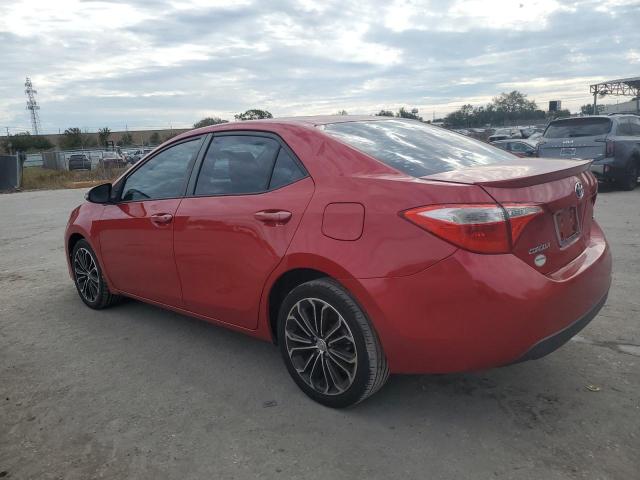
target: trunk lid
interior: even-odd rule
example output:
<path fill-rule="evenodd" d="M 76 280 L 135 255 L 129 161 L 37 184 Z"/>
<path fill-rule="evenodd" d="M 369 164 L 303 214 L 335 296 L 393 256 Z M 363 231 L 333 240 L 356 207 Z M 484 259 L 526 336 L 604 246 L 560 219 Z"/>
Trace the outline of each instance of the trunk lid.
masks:
<path fill-rule="evenodd" d="M 540 205 L 544 212 L 532 220 L 525 228 L 513 247 L 513 254 L 537 270 L 546 274 L 558 270 L 576 258 L 586 247 L 589 240 L 595 197 L 597 190 L 597 182 L 588 169 L 590 162 L 570 160 L 521 159 L 515 158 L 507 164 L 482 166 L 451 171 L 423 177 L 428 180 L 479 185 L 499 204 L 519 203 Z"/>

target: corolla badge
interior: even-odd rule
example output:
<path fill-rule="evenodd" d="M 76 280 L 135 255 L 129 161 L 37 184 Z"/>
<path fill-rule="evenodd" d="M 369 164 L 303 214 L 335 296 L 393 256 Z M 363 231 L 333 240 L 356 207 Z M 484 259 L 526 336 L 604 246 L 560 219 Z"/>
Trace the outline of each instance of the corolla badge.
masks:
<path fill-rule="evenodd" d="M 583 185 L 579 180 L 575 185 L 575 193 L 578 199 L 582 199 L 584 196 L 584 189 Z"/>

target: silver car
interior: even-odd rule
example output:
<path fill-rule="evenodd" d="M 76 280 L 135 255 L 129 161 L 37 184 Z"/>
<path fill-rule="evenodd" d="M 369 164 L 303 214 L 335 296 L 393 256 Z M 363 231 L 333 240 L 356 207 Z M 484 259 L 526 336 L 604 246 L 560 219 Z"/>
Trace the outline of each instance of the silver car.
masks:
<path fill-rule="evenodd" d="M 547 127 L 538 148 L 538 157 L 544 157 L 586 159 L 592 159 L 591 170 L 600 181 L 614 181 L 624 190 L 632 190 L 636 187 L 640 169 L 640 117 L 636 115 L 613 115 L 611 116 L 592 116 L 569 118 L 552 121 Z"/>

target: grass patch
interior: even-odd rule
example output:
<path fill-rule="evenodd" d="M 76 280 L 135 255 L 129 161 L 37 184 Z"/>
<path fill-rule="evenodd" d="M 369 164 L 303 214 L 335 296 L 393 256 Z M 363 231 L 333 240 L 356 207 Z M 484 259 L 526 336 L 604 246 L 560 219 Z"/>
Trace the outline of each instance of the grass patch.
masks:
<path fill-rule="evenodd" d="M 74 188 L 84 188 L 112 181 L 121 175 L 127 168 L 120 168 L 106 169 L 98 167 L 90 171 L 78 171 L 56 170 L 47 169 L 40 167 L 28 167 L 23 169 L 22 186 L 23 190 L 53 189 Z"/>

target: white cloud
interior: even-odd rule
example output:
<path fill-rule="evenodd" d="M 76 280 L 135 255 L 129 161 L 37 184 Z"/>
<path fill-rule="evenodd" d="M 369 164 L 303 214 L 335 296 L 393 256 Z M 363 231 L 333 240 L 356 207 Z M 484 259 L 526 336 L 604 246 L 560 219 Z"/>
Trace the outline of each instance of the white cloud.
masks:
<path fill-rule="evenodd" d="M 584 0 L 567 2 L 556 0 L 367 0 L 115 0 L 111 1 L 51 0 L 0 1 L 0 122 L 17 129 L 29 124 L 24 104 L 24 75 L 31 74 L 37 90 L 43 124 L 48 131 L 75 125 L 102 126 L 110 122 L 143 125 L 163 123 L 190 125 L 206 112 L 230 118 L 233 113 L 249 108 L 267 108 L 277 115 L 332 113 L 343 108 L 352 113 L 367 113 L 404 106 L 418 107 L 425 117 L 443 114 L 465 103 L 483 104 L 502 91 L 519 89 L 542 105 L 549 99 L 562 99 L 564 105 L 574 109 L 590 100 L 588 85 L 605 77 L 630 77 L 638 74 L 640 33 L 637 27 L 640 0 Z"/>

